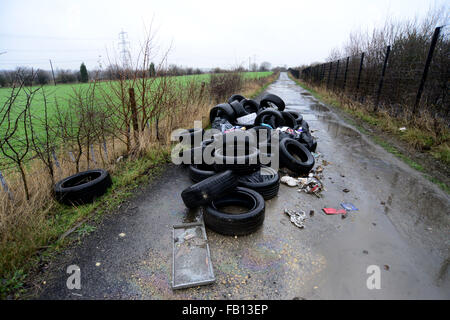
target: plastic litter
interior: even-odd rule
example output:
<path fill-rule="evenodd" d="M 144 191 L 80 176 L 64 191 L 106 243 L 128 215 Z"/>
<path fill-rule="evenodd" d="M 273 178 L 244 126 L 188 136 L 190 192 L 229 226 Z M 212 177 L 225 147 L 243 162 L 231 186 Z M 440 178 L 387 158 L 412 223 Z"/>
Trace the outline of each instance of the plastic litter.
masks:
<path fill-rule="evenodd" d="M 327 215 L 338 214 L 346 214 L 347 212 L 347 211 L 343 209 L 328 208 L 324 208 L 322 209 Z"/>
<path fill-rule="evenodd" d="M 300 228 L 304 228 L 304 223 L 307 217 L 304 211 L 298 211 L 287 209 L 284 210 L 284 211 L 289 217 L 290 215 L 290 221 L 295 225 Z"/>
<path fill-rule="evenodd" d="M 341 203 L 340 205 L 347 211 L 355 211 L 359 210 L 359 209 L 355 207 L 352 203 Z"/>
<path fill-rule="evenodd" d="M 283 176 L 280 181 L 282 181 L 280 182 L 289 185 L 287 186 L 293 187 L 297 186 L 298 182 L 297 183 L 297 179 L 294 178 L 289 176 Z"/>
<path fill-rule="evenodd" d="M 236 120 L 237 124 L 244 125 L 253 125 L 255 121 L 257 115 L 256 113 L 252 113 L 238 118 Z"/>

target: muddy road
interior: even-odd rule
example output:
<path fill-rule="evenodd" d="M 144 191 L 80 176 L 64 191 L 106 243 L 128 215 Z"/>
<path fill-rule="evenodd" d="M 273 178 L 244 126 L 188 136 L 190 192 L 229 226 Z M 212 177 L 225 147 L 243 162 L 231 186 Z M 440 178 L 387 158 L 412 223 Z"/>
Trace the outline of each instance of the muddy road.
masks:
<path fill-rule="evenodd" d="M 207 230 L 216 280 L 216 284 L 175 291 L 171 290 L 172 250 L 171 225 L 195 221 L 198 212 L 186 210 L 180 196 L 181 191 L 191 184 L 186 168 L 168 165 L 163 174 L 147 186 L 143 186 L 141 192 L 115 212 L 105 218 L 95 231 L 83 239 L 82 243 L 63 251 L 39 276 L 40 290 L 36 297 L 44 299 L 450 299 L 449 258 L 449 219 L 450 197 L 421 175 L 343 122 L 329 109 L 282 73 L 277 81 L 268 87 L 267 91 L 280 96 L 286 102 L 287 108 L 300 111 L 318 139 L 318 151 L 322 156 L 316 160 L 316 167 L 325 159 L 323 183 L 326 189 L 319 198 L 282 185 L 278 196 L 266 202 L 266 216 L 263 227 L 256 233 L 243 237 L 226 237 Z M 67 267 L 74 264 L 81 268 L 81 290 L 70 290 L 66 287 Z M 345 219 L 338 215 L 325 215 L 321 209 L 325 207 L 339 208 L 341 202 L 352 202 L 360 210 L 350 212 Z M 304 229 L 297 228 L 283 212 L 285 208 L 304 210 L 308 215 Z M 381 288 L 369 290 L 366 283 L 369 276 L 367 268 L 372 265 L 380 267 Z M 312 209 L 315 215 L 308 216 Z"/>

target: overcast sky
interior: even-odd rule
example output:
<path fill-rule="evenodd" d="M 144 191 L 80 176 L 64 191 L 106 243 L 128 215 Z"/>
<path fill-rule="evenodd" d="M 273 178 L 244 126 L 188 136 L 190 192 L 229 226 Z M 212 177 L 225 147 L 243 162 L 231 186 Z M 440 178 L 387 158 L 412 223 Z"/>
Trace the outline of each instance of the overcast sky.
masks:
<path fill-rule="evenodd" d="M 293 66 L 324 60 L 332 48 L 341 45 L 351 31 L 357 28 L 367 29 L 382 23 L 386 16 L 405 18 L 424 15 L 432 4 L 441 5 L 450 2 L 437 0 L 307 0 L 263 0 L 253 1 L 245 0 L 207 1 L 145 0 L 0 0 L 0 54 L 0 69 L 13 69 L 17 66 L 22 65 L 38 68 L 49 69 L 49 58 L 55 67 L 77 69 L 83 60 L 89 69 L 107 64 L 107 52 L 112 59 L 118 50 L 119 34 L 123 29 L 128 34 L 131 52 L 135 53 L 152 21 L 156 38 L 155 46 L 160 54 L 171 47 L 168 63 L 201 68 L 247 66 L 249 61 L 259 63 L 266 60 L 274 66 L 281 65 Z"/>

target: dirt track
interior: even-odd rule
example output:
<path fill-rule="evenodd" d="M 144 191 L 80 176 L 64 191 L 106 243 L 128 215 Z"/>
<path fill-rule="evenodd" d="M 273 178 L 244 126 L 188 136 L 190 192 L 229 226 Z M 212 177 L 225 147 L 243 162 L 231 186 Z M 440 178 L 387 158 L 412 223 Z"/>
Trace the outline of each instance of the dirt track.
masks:
<path fill-rule="evenodd" d="M 450 281 L 447 268 L 449 260 L 449 219 L 450 197 L 436 186 L 380 147 L 373 144 L 358 132 L 343 122 L 331 111 L 282 73 L 279 79 L 266 90 L 278 95 L 286 102 L 287 108 L 300 111 L 318 139 L 318 150 L 322 155 L 315 165 L 325 160 L 331 163 L 324 167 L 324 183 L 326 188 L 321 199 L 282 185 L 278 197 L 266 202 L 266 218 L 262 229 L 248 237 L 224 237 L 207 230 L 216 280 L 213 285 L 176 291 L 171 290 L 172 246 L 171 225 L 195 220 L 196 212 L 190 212 L 184 207 L 180 195 L 181 191 L 190 184 L 186 168 L 169 165 L 161 177 L 142 187 L 142 192 L 120 209 L 106 218 L 80 245 L 68 249 L 54 260 L 39 278 L 46 281 L 37 297 L 44 299 L 280 299 L 450 299 Z M 283 212 L 284 208 L 314 210 L 314 216 L 308 218 L 304 229 L 296 228 Z M 344 219 L 339 216 L 327 216 L 320 210 L 325 207 L 339 208 L 340 202 L 350 202 L 359 208 Z M 81 290 L 69 290 L 66 286 L 67 277 L 66 268 L 73 263 L 81 268 Z M 365 283 L 369 276 L 365 271 L 370 264 L 381 268 L 381 290 L 369 290 Z"/>

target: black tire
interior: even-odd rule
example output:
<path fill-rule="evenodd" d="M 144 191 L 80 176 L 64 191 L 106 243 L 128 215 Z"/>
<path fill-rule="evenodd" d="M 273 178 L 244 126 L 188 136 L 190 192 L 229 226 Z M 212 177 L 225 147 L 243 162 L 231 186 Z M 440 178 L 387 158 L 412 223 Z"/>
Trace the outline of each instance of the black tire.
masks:
<path fill-rule="evenodd" d="M 251 147 L 245 148 L 245 155 L 238 155 L 238 150 L 236 149 L 242 150 L 243 147 L 235 147 L 233 156 L 227 154 L 227 148 L 220 148 L 215 150 L 214 157 L 216 162 L 214 165 L 215 170 L 219 172 L 227 170 L 232 170 L 235 174 L 240 175 L 245 175 L 256 171 L 260 168 L 259 155 L 259 150 L 255 147 Z"/>
<path fill-rule="evenodd" d="M 183 201 L 188 208 L 193 208 L 206 205 L 215 199 L 222 197 L 232 191 L 236 187 L 238 183 L 237 178 L 232 171 L 229 170 L 224 172 L 216 174 L 197 183 L 189 187 L 182 191 L 181 196 Z"/>
<path fill-rule="evenodd" d="M 284 125 L 288 127 L 294 129 L 296 126 L 297 128 L 297 123 L 293 115 L 290 113 L 286 111 L 282 111 L 281 113 L 283 117 L 285 123 Z"/>
<path fill-rule="evenodd" d="M 263 108 L 271 108 L 273 104 L 274 105 L 275 105 L 279 111 L 283 111 L 285 108 L 285 104 L 283 100 L 278 96 L 273 94 L 267 94 L 261 99 L 260 104 L 260 106 Z"/>
<path fill-rule="evenodd" d="M 196 128 L 192 128 L 180 134 L 179 139 L 179 141 L 183 143 L 184 144 L 190 144 L 186 142 L 189 141 L 192 148 L 193 148 L 200 145 L 196 145 L 195 142 L 195 137 L 199 137 L 196 139 L 200 142 L 200 144 L 203 139 L 204 130 L 202 129 Z"/>
<path fill-rule="evenodd" d="M 255 191 L 247 188 L 237 187 L 236 189 L 225 196 L 212 201 L 212 203 L 205 208 L 204 219 L 205 225 L 210 229 L 220 234 L 232 236 L 240 236 L 249 234 L 254 232 L 262 226 L 265 216 L 265 205 L 263 197 Z M 220 211 L 220 208 L 227 206 L 239 206 L 249 208 L 246 212 L 237 214 L 233 213 L 228 213 Z"/>
<path fill-rule="evenodd" d="M 202 164 L 196 165 L 198 164 L 193 164 L 189 166 L 189 175 L 192 181 L 196 183 L 215 175 L 218 173 L 214 171 L 214 169 L 213 165 Z"/>
<path fill-rule="evenodd" d="M 235 112 L 236 116 L 236 118 L 242 117 L 243 116 L 248 115 L 248 114 L 242 105 L 239 101 L 234 101 L 230 103 L 231 106 Z"/>
<path fill-rule="evenodd" d="M 303 116 L 298 112 L 290 110 L 285 110 L 285 111 L 290 113 L 294 118 L 296 121 L 297 125 L 301 125 L 301 124 L 303 120 Z"/>
<path fill-rule="evenodd" d="M 262 123 L 267 123 L 274 127 L 272 128 L 274 129 L 278 127 L 280 127 L 284 125 L 284 120 L 283 116 L 280 111 L 278 111 L 274 109 L 268 109 L 260 111 L 255 119 L 255 125 L 259 125 Z M 265 118 L 267 117 L 274 117 L 272 124 L 267 122 L 272 122 Z"/>
<path fill-rule="evenodd" d="M 222 103 L 212 108 L 209 115 L 210 117 L 210 123 L 213 123 L 216 117 L 218 117 L 226 119 L 231 123 L 233 123 L 234 122 L 236 118 L 236 114 L 234 110 L 229 103 Z"/>
<path fill-rule="evenodd" d="M 242 105 L 246 112 L 251 113 L 256 113 L 260 110 L 260 106 L 256 101 L 248 99 L 243 99 L 245 100 L 240 101 Z"/>
<path fill-rule="evenodd" d="M 280 149 L 279 151 L 280 161 L 283 166 L 294 172 L 298 174 L 304 174 L 308 173 L 313 167 L 315 163 L 315 160 L 311 153 L 304 145 L 297 141 L 293 139 L 289 138 L 285 138 L 280 141 L 279 147 Z"/>
<path fill-rule="evenodd" d="M 309 131 L 309 127 L 308 123 L 304 120 L 302 120 L 301 125 L 300 125 L 302 129 L 302 131 L 310 132 Z"/>
<path fill-rule="evenodd" d="M 273 152 L 271 144 L 266 142 L 263 142 L 258 145 L 259 153 L 259 161 L 261 164 L 261 166 L 266 166 L 271 167 L 271 158 L 275 157 L 276 156 Z"/>
<path fill-rule="evenodd" d="M 96 198 L 102 196 L 112 184 L 112 181 L 110 175 L 106 170 L 98 169 L 93 169 L 75 174 L 56 183 L 54 187 L 54 196 L 58 202 L 68 205 L 80 205 L 93 202 Z"/>
<path fill-rule="evenodd" d="M 233 101 L 237 101 L 239 102 L 245 99 L 246 98 L 241 95 L 237 94 L 233 94 L 228 100 L 227 102 L 231 104 Z"/>
<path fill-rule="evenodd" d="M 238 178 L 239 186 L 251 189 L 257 192 L 262 195 L 265 200 L 271 199 L 277 195 L 279 190 L 280 182 L 280 178 L 278 172 L 274 169 L 266 166 L 262 166 L 261 169 L 250 175 L 242 176 Z"/>
<path fill-rule="evenodd" d="M 254 126 L 253 128 L 249 129 L 249 132 L 254 133 L 258 144 L 265 142 L 270 142 L 272 129 L 266 126 Z"/>

